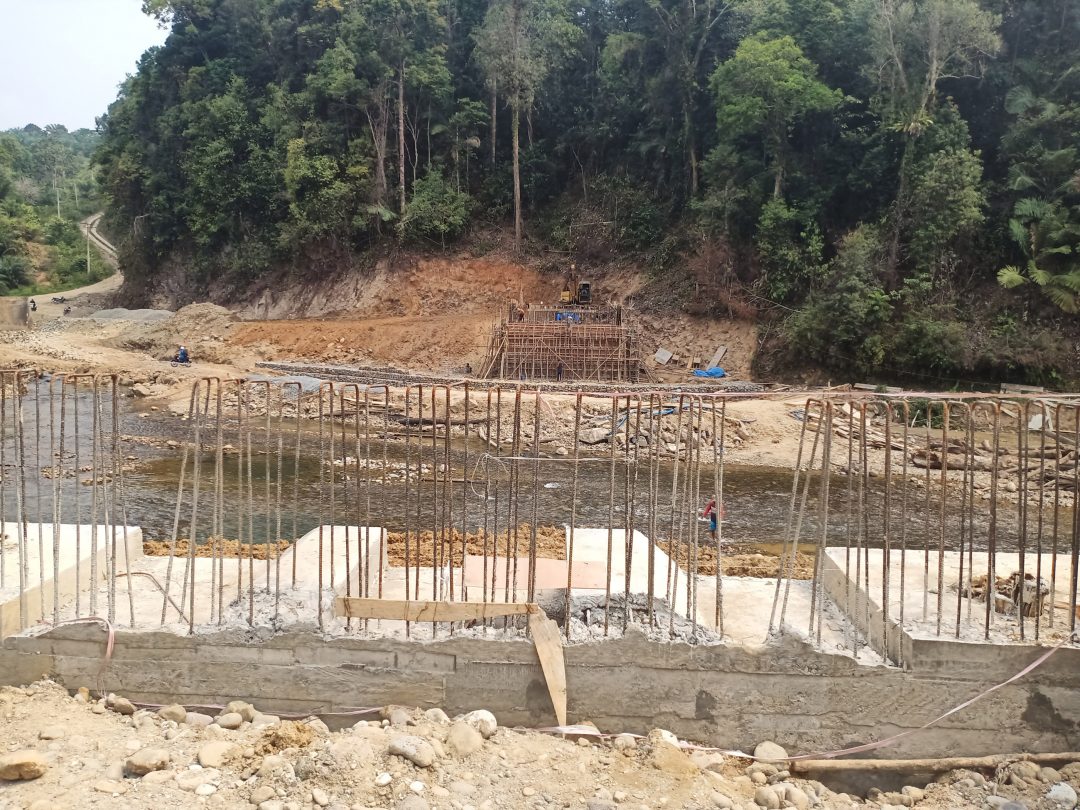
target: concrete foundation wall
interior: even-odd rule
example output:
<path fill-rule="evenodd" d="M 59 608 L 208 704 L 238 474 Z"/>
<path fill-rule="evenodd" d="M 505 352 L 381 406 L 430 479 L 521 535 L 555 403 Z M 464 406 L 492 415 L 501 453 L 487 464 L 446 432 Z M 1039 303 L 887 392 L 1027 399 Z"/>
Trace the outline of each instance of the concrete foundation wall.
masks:
<path fill-rule="evenodd" d="M 623 638 L 566 647 L 570 722 L 591 721 L 604 731 L 642 733 L 659 726 L 692 740 L 745 750 L 764 739 L 774 739 L 795 752 L 810 753 L 873 741 L 921 725 L 1020 670 L 1042 652 L 1035 648 L 951 644 L 931 650 L 912 649 L 911 670 L 862 665 L 846 656 L 820 653 L 790 638 L 761 650 L 655 642 L 633 632 Z M 102 673 L 106 633 L 93 625 L 71 625 L 37 636 L 7 638 L 0 649 L 0 682 L 20 685 L 48 673 L 71 690 L 82 686 L 120 693 L 137 701 L 211 706 L 241 697 L 265 711 L 321 712 L 396 704 L 442 708 L 451 713 L 486 707 L 507 725 L 542 726 L 556 722 L 532 643 L 464 637 L 425 642 L 388 639 L 328 639 L 308 631 L 280 634 L 248 629 L 187 637 L 157 632 L 118 632 L 113 657 Z M 927 730 L 903 739 L 882 754 L 893 757 L 991 754 L 1011 750 L 1045 751 L 1076 750 L 1080 741 L 1080 650 L 1062 649 L 1039 670 Z M 926 667 L 920 670 L 919 653 L 926 653 Z"/>

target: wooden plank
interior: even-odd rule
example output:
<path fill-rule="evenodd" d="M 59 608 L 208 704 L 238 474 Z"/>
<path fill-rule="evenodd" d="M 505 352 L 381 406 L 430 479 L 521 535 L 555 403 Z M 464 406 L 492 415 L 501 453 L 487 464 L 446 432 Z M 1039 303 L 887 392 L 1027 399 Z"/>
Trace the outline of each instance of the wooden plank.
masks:
<path fill-rule="evenodd" d="M 515 615 L 531 614 L 540 610 L 535 604 L 523 602 L 495 603 L 455 602 L 424 600 L 400 600 L 353 597 L 337 597 L 334 604 L 336 616 L 346 618 L 380 619 L 408 621 L 456 622 Z"/>
<path fill-rule="evenodd" d="M 957 757 L 934 759 L 893 760 L 883 759 L 858 759 L 796 760 L 789 764 L 790 770 L 799 773 L 827 773 L 865 771 L 884 773 L 938 773 L 961 769 L 977 770 L 994 769 L 1002 765 L 1019 761 L 1026 761 L 1049 766 L 1066 764 L 1076 761 L 1077 752 L 1054 754 L 1038 754 L 1022 753 L 984 756 L 980 757 Z"/>
<path fill-rule="evenodd" d="M 893 394 L 902 393 L 903 389 L 899 387 L 878 385 L 879 384 L 856 383 L 851 386 L 853 390 Z"/>
<path fill-rule="evenodd" d="M 532 635 L 559 726 L 565 726 L 567 722 L 567 692 L 565 666 L 562 643 L 562 636 L 556 623 L 539 610 L 528 615 L 529 628 Z"/>
<path fill-rule="evenodd" d="M 720 345 L 710 360 L 709 365 L 705 368 L 710 368 L 719 367 L 720 362 L 722 361 L 728 350 L 728 348 L 724 345 Z"/>
<path fill-rule="evenodd" d="M 1004 383 L 1000 385 L 1000 393 L 1029 394 L 1035 394 L 1046 393 L 1046 387 Z"/>

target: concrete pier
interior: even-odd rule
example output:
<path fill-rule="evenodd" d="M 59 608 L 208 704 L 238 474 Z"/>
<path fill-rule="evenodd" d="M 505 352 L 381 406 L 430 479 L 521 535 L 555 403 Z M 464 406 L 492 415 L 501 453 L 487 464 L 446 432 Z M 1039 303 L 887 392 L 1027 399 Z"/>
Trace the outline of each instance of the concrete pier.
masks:
<path fill-rule="evenodd" d="M 189 632 L 190 590 L 179 611 L 169 607 L 164 625 L 160 619 L 166 558 L 141 558 L 133 566 L 146 576 L 131 577 L 137 621 L 134 629 L 125 625 L 127 598 L 119 598 L 112 656 L 104 661 L 108 633 L 94 624 L 42 625 L 6 636 L 0 649 L 0 682 L 18 684 L 49 674 L 72 690 L 84 685 L 152 703 L 219 704 L 235 698 L 250 700 L 266 710 L 323 713 L 333 725 L 336 713 L 357 707 L 403 704 L 455 712 L 487 707 L 506 725 L 543 726 L 556 721 L 534 645 L 522 633 L 497 627 L 438 627 L 413 623 L 407 637 L 403 622 L 346 622 L 327 611 L 335 595 L 367 593 L 397 599 L 415 596 L 415 568 L 406 589 L 405 570 L 387 566 L 381 528 L 322 527 L 323 555 L 319 560 L 319 528 L 305 536 L 276 561 L 226 559 L 215 573 L 210 559 L 195 559 L 195 629 Z M 720 747 L 747 748 L 768 737 L 801 754 L 825 751 L 914 729 L 1016 674 L 1044 651 L 1030 644 L 979 643 L 927 636 L 915 627 L 895 631 L 902 667 L 886 661 L 874 627 L 858 656 L 838 647 L 860 627 L 844 613 L 843 557 L 830 550 L 825 568 L 827 593 L 820 645 L 809 628 L 810 582 L 792 582 L 782 634 L 768 635 L 776 580 L 729 578 L 722 580 L 724 632 L 714 623 L 715 577 L 697 577 L 696 619 L 709 631 L 693 643 L 641 625 L 612 623 L 611 633 L 565 644 L 569 722 L 590 720 L 606 731 L 644 733 L 655 726 Z M 1032 673 L 929 729 L 901 740 L 882 754 L 897 757 L 1000 753 L 1002 730 L 1008 730 L 1010 750 L 1067 750 L 1080 720 L 1080 650 L 1066 645 Z M 607 529 L 582 529 L 575 533 L 575 566 L 607 559 Z M 565 586 L 566 561 L 538 562 L 537 585 Z M 420 600 L 448 586 L 449 569 L 421 569 Z M 605 581 L 582 569 L 580 596 L 604 592 Z M 471 602 L 482 598 L 471 573 L 453 570 Z M 225 593 L 224 615 L 211 622 L 214 587 Z M 169 591 L 177 595 L 184 560 L 176 559 Z M 648 555 L 648 538 L 634 536 L 634 554 Z M 672 602 L 677 616 L 685 620 L 685 591 Z M 616 560 L 625 550 L 623 535 L 612 532 Z M 609 587 L 621 594 L 626 579 L 614 572 Z M 658 572 L 666 570 L 666 556 L 655 560 Z M 635 564 L 632 591 L 641 586 Z"/>

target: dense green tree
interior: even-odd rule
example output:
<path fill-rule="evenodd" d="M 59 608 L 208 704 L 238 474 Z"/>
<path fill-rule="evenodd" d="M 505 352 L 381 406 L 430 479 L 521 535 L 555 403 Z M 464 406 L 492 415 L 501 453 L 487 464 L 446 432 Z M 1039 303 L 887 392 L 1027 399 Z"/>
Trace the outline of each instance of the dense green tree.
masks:
<path fill-rule="evenodd" d="M 520 127 L 522 114 L 531 114 L 537 94 L 553 69 L 559 65 L 576 40 L 578 32 L 571 22 L 568 4 L 563 0 L 494 0 L 486 15 L 482 26 L 476 33 L 476 56 L 483 68 L 490 86 L 506 98 L 511 112 L 514 209 L 514 248 L 520 250 L 522 234 L 522 210 L 520 164 Z"/>
<path fill-rule="evenodd" d="M 786 168 L 789 161 L 790 140 L 793 127 L 808 115 L 833 110 L 841 101 L 841 93 L 830 89 L 816 78 L 817 70 L 790 37 L 770 39 L 763 35 L 755 35 L 742 42 L 731 59 L 718 67 L 712 78 L 712 86 L 717 99 L 717 125 L 724 142 L 735 143 L 748 137 L 757 142 L 771 164 L 774 198 L 781 199 Z"/>
<path fill-rule="evenodd" d="M 978 361 L 977 339 L 1017 305 L 1035 330 L 1072 329 L 1080 268 L 1080 4 L 1075 0 L 587 0 L 364 0 L 145 0 L 144 8 L 170 30 L 166 44 L 147 52 L 100 123 L 99 175 L 133 292 L 153 286 L 170 260 L 183 259 L 198 283 L 220 275 L 240 279 L 283 266 L 322 269 L 401 239 L 420 246 L 460 238 L 475 224 L 511 225 L 520 250 L 526 218 L 550 247 L 571 251 L 581 267 L 621 258 L 636 261 L 676 291 L 725 289 L 726 305 L 695 302 L 698 311 L 747 312 L 751 301 L 786 319 L 791 351 L 825 365 L 949 374 Z M 95 193 L 82 138 L 57 128 L 25 128 L 0 164 L 0 249 L 46 233 L 49 219 L 73 220 Z M 705 254 L 724 257 L 725 285 L 686 283 Z M 816 323 L 840 336 L 835 352 L 806 338 Z M 992 366 L 1022 375 L 1025 361 L 995 358 Z"/>

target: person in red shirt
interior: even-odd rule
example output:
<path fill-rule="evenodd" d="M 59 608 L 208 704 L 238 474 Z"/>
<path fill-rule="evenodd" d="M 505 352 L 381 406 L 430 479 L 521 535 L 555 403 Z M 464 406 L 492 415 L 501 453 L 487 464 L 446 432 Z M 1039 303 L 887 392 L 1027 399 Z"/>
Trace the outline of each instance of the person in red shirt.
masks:
<path fill-rule="evenodd" d="M 714 543 L 717 542 L 718 534 L 718 517 L 723 517 L 725 513 L 724 507 L 722 503 L 717 508 L 717 502 L 715 498 L 710 498 L 705 507 L 702 515 L 709 520 L 709 532 Z"/>

